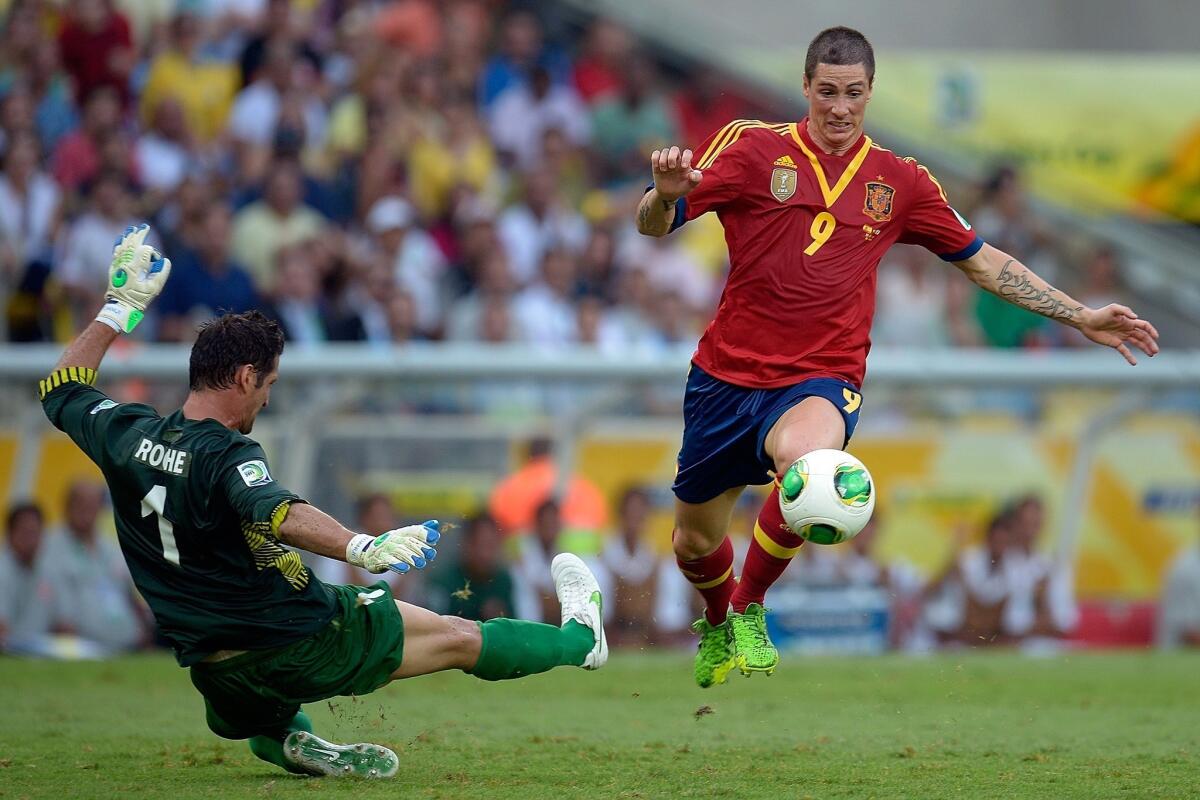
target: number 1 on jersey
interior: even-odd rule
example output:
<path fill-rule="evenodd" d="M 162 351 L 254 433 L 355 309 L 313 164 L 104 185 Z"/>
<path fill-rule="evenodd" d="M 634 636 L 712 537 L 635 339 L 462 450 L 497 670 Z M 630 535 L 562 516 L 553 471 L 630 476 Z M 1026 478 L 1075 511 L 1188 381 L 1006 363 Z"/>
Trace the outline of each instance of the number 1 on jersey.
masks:
<path fill-rule="evenodd" d="M 832 235 L 836 226 L 836 220 L 830 212 L 822 211 L 816 215 L 810 228 L 810 234 L 813 240 L 804 251 L 805 255 L 812 256 L 827 242 Z"/>
<path fill-rule="evenodd" d="M 141 502 L 142 516 L 146 517 L 155 514 L 158 518 L 158 526 L 165 560 L 180 567 L 180 558 L 173 530 L 173 525 L 164 515 L 164 510 L 166 495 L 166 487 L 162 485 L 155 485 L 145 496 Z"/>

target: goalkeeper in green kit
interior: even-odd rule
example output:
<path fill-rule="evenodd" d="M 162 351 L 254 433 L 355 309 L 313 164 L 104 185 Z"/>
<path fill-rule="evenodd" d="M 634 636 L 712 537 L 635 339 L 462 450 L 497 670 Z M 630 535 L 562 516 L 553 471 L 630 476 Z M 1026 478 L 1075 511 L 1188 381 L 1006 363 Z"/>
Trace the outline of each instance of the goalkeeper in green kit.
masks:
<path fill-rule="evenodd" d="M 368 588 L 322 584 L 288 546 L 343 560 L 377 574 L 421 569 L 434 559 L 440 534 L 437 520 L 397 529 L 376 537 L 357 535 L 275 482 L 263 449 L 248 435 L 276 380 L 284 340 L 278 326 L 257 312 L 224 315 L 203 326 L 189 356 L 190 392 L 182 408 L 164 417 L 147 405 L 115 402 L 94 387 L 100 362 L 115 338 L 134 329 L 170 274 L 170 261 L 144 243 L 148 226 L 129 227 L 115 246 L 105 304 L 93 322 L 70 344 L 52 373 L 39 384 L 45 414 L 100 467 L 110 488 L 119 542 L 135 583 L 204 700 L 207 724 L 219 737 L 248 740 L 254 755 L 293 773 L 391 778 L 398 770 L 398 757 L 388 748 L 373 744 L 340 745 L 317 738 L 300 705 L 339 695 L 365 695 L 396 679 L 456 668 L 486 680 L 512 679 L 567 665 L 597 670 L 608 660 L 597 581 L 577 556 L 560 553 L 551 568 L 562 611 L 562 627 L 508 619 L 479 623 L 441 615 L 393 599 L 386 582 Z"/>

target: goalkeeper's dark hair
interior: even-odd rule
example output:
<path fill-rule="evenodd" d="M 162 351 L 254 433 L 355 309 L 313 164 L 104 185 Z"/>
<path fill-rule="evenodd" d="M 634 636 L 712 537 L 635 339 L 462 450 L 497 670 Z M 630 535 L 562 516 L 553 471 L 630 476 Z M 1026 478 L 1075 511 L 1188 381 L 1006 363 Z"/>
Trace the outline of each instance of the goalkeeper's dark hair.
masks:
<path fill-rule="evenodd" d="M 875 60 L 872 46 L 865 36 L 859 31 L 843 26 L 839 26 L 822 30 L 810 43 L 806 56 L 804 75 L 811 82 L 818 64 L 845 65 L 863 64 L 868 78 L 868 83 L 872 85 L 875 72 Z"/>
<path fill-rule="evenodd" d="M 275 367 L 284 347 L 284 335 L 279 325 L 257 310 L 241 313 L 227 313 L 202 325 L 191 351 L 189 367 L 189 386 L 192 391 L 227 389 L 232 386 L 238 369 L 244 365 L 250 365 L 258 374 L 257 383 L 260 387 Z"/>

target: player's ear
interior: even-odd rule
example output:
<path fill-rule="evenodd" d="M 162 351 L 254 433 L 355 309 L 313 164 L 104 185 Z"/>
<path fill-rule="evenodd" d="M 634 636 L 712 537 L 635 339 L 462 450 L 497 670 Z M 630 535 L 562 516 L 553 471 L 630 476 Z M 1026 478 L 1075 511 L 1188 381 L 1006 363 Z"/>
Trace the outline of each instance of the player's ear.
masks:
<path fill-rule="evenodd" d="M 257 380 L 255 367 L 249 364 L 244 364 L 239 366 L 235 374 L 235 383 L 243 392 L 250 393 L 256 386 Z"/>

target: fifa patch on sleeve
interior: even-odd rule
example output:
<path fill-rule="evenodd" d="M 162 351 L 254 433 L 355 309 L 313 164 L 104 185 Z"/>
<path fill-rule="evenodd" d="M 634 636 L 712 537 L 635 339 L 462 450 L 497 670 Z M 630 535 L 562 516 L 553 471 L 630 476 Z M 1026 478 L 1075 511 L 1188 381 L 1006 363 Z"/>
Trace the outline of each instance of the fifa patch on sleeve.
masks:
<path fill-rule="evenodd" d="M 249 487 L 255 487 L 271 483 L 273 479 L 270 474 L 264 461 L 256 459 L 238 465 L 237 469 L 244 483 Z"/>
<path fill-rule="evenodd" d="M 118 403 L 110 399 L 107 399 L 102 401 L 90 410 L 90 415 L 96 415 L 105 410 L 116 407 Z"/>

